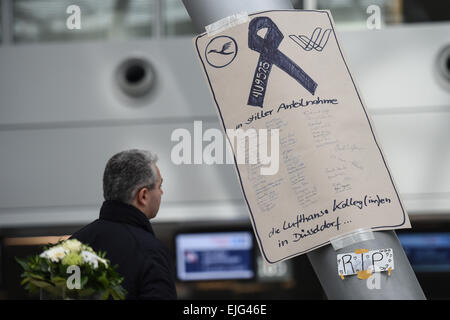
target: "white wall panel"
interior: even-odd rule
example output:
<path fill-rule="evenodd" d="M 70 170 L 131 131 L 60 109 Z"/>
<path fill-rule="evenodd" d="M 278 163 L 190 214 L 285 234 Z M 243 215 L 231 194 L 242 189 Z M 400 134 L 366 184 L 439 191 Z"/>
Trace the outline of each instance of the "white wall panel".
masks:
<path fill-rule="evenodd" d="M 0 47 L 0 125 L 29 124 L 47 124 L 57 122 L 66 122 L 78 124 L 82 121 L 97 121 L 186 117 L 215 116 L 215 110 L 211 107 L 209 93 L 198 63 L 195 58 L 191 39 L 184 38 L 179 40 L 154 40 L 107 43 L 84 43 L 68 44 L 24 45 L 5 47 Z M 114 74 L 117 67 L 124 59 L 133 57 L 143 57 L 153 64 L 156 72 L 156 91 L 147 98 L 138 100 L 131 99 L 124 95 L 116 85 Z"/>
<path fill-rule="evenodd" d="M 373 115 L 373 119 L 376 131 L 387 161 L 399 190 L 409 213 L 450 213 L 450 113 L 434 112 L 436 113 L 394 114 Z"/>
<path fill-rule="evenodd" d="M 439 51 L 444 47 L 450 45 L 450 23 L 435 23 L 433 24 L 418 24 L 406 25 L 379 30 L 346 32 L 339 35 L 342 40 L 342 48 L 348 60 L 350 69 L 355 77 L 369 108 L 375 110 L 390 108 L 396 108 L 396 112 L 409 111 L 413 108 L 427 110 L 444 109 L 448 111 L 450 107 L 450 86 L 446 88 L 440 85 L 436 76 L 435 64 Z"/>
<path fill-rule="evenodd" d="M 0 202 L 2 208 L 27 207 L 71 206 L 94 205 L 102 201 L 102 175 L 107 160 L 118 151 L 135 148 L 146 149 L 156 152 L 160 159 L 158 163 L 164 179 L 164 201 L 169 202 L 214 201 L 241 199 L 241 192 L 232 165 L 176 165 L 172 163 L 170 156 L 172 148 L 176 143 L 171 141 L 171 132 L 177 128 L 186 128 L 192 132 L 194 123 L 178 123 L 176 124 L 155 124 L 91 128 L 46 129 L 11 131 L 3 131 L 0 135 L 0 144 L 2 148 L 0 155 L 1 168 L 0 173 Z M 204 129 L 218 124 L 211 123 L 208 125 L 204 124 Z"/>

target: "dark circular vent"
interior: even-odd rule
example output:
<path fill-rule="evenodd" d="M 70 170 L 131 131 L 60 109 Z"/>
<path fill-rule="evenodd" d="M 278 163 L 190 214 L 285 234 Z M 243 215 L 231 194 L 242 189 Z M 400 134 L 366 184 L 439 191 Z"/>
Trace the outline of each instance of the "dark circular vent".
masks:
<path fill-rule="evenodd" d="M 119 87 L 127 96 L 138 98 L 147 95 L 153 88 L 155 81 L 155 72 L 151 64 L 146 59 L 138 58 L 128 58 L 118 65 L 116 75 L 116 79 Z"/>
<path fill-rule="evenodd" d="M 137 65 L 132 65 L 127 68 L 125 75 L 126 81 L 131 84 L 137 84 L 144 80 L 146 75 L 146 71 L 144 67 L 142 65 L 136 64 Z"/>
<path fill-rule="evenodd" d="M 446 64 L 446 68 L 448 73 L 450 74 L 450 53 L 447 57 Z"/>
<path fill-rule="evenodd" d="M 438 53 L 435 65 L 436 69 L 435 73 L 437 77 L 438 82 L 448 91 L 450 91 L 450 45 L 447 45 L 440 49 Z"/>

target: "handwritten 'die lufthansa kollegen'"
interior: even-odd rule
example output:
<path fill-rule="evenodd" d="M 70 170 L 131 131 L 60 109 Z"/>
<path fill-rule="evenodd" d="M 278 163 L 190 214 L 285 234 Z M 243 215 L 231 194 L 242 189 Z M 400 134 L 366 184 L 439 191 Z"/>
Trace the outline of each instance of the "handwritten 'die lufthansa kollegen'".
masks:
<path fill-rule="evenodd" d="M 344 58 L 335 30 L 331 15 L 328 11 L 270 11 L 250 15 L 248 21 L 213 35 L 203 34 L 195 38 L 195 47 L 211 91 L 223 129 L 279 129 L 279 171 L 272 175 L 259 175 L 260 163 L 252 164 L 236 162 L 235 167 L 260 249 L 267 262 L 273 263 L 310 251 L 327 244 L 331 238 L 362 228 L 384 230 L 410 227 L 409 219 L 403 207 L 360 94 Z"/>

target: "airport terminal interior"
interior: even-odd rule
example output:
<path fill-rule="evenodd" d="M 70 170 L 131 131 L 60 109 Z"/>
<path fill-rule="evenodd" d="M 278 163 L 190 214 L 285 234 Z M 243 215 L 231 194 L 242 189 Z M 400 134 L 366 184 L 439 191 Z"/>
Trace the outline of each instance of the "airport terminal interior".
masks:
<path fill-rule="evenodd" d="M 207 163 L 176 164 L 171 156 L 176 143 L 172 135 L 178 128 L 193 132 L 192 145 L 201 148 L 207 145 L 201 134 L 211 128 L 221 129 L 216 110 L 194 49 L 193 39 L 198 33 L 182 1 L 176 0 L 0 0 L 0 299 L 36 299 L 21 286 L 21 266 L 14 259 L 40 253 L 43 245 L 64 239 L 97 218 L 103 201 L 102 177 L 106 162 L 113 154 L 126 149 L 148 149 L 159 155 L 158 165 L 164 180 L 162 202 L 157 217 L 151 220 L 155 234 L 168 248 L 176 269 L 176 288 L 179 299 L 225 299 L 234 300 L 257 299 L 328 299 L 306 253 L 272 265 L 263 260 L 233 164 L 212 165 Z M 404 0 L 291 0 L 294 9 L 325 9 L 331 11 L 345 56 L 363 97 L 402 200 L 412 225 L 412 229 L 398 229 L 396 233 L 427 299 L 449 299 L 450 269 L 450 91 L 450 10 L 446 1 Z M 81 29 L 69 29 L 67 8 L 74 3 L 81 8 Z M 379 9 L 380 25 L 369 27 L 367 8 L 373 4 Z M 205 269 L 190 269 L 184 267 L 201 256 Z M 199 255 L 198 250 L 208 250 L 208 255 Z M 241 255 L 232 256 L 237 247 Z M 207 267 L 216 263 L 212 271 Z"/>

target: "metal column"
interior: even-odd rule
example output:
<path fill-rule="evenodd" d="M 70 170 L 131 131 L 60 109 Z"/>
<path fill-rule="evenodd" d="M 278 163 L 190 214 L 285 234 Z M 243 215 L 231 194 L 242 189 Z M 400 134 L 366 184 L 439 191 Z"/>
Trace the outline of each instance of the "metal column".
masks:
<path fill-rule="evenodd" d="M 357 243 L 335 251 L 331 245 L 328 245 L 308 253 L 308 257 L 315 271 L 326 294 L 329 299 L 363 299 L 367 300 L 374 299 L 423 300 L 425 297 L 401 245 L 394 231 L 380 231 L 374 233 L 375 239 Z M 346 277 L 342 281 L 337 273 L 337 266 L 336 255 L 342 253 L 347 253 L 362 248 L 372 250 L 389 248 L 393 248 L 395 268 L 389 277 L 386 271 L 379 274 L 379 287 L 374 287 L 368 284 L 371 279 L 365 280 L 358 279 L 355 275 Z"/>
<path fill-rule="evenodd" d="M 309 259 L 317 275 L 326 294 L 329 299 L 426 299 L 401 245 L 394 231 L 380 231 L 375 233 L 375 239 L 351 245 L 339 250 L 335 251 L 331 245 L 327 245 L 308 254 Z M 182 0 L 198 32 L 204 32 L 207 25 L 228 16 L 245 11 L 249 14 L 260 11 L 282 9 L 293 9 L 291 0 Z M 347 277 L 343 280 L 338 276 L 336 254 L 351 252 L 360 248 L 372 250 L 379 249 L 392 248 L 394 253 L 395 270 L 388 277 L 387 272 L 379 273 L 380 279 L 379 288 L 369 289 L 367 280 L 360 280 L 355 275 Z"/>
<path fill-rule="evenodd" d="M 11 0 L 0 0 L 1 12 L 1 31 L 2 39 L 1 44 L 3 45 L 7 45 L 11 44 L 12 40 L 12 5 L 13 5 Z"/>

